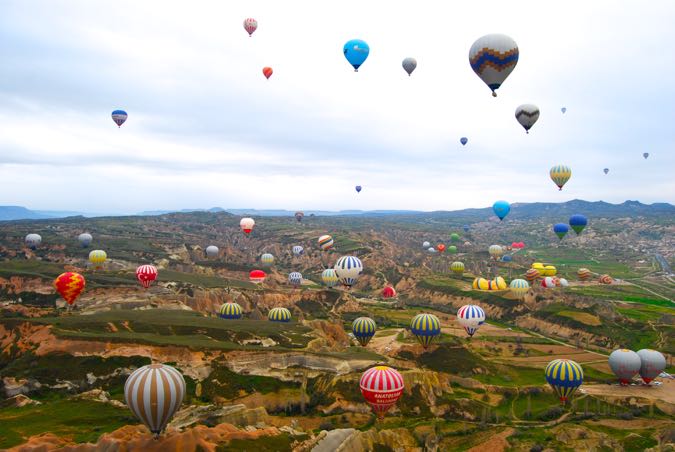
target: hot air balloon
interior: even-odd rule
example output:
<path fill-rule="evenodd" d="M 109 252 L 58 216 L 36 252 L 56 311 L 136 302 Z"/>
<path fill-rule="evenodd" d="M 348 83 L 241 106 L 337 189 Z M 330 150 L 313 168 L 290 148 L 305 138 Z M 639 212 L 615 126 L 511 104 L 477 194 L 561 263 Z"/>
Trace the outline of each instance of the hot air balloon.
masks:
<path fill-rule="evenodd" d="M 432 254 L 437 253 L 437 252 L 436 248 L 432 247 L 429 247 L 427 251 Z"/>
<path fill-rule="evenodd" d="M 260 284 L 263 283 L 266 278 L 266 274 L 264 271 L 255 269 L 257 270 L 253 270 L 249 273 L 249 277 L 250 281 L 256 284 Z"/>
<path fill-rule="evenodd" d="M 301 222 L 304 216 L 304 212 L 300 211 L 294 213 L 295 217 L 298 222 Z"/>
<path fill-rule="evenodd" d="M 548 383 L 558 395 L 563 405 L 583 382 L 583 371 L 581 366 L 577 363 L 571 360 L 565 359 L 557 359 L 550 362 L 545 369 L 545 376 Z"/>
<path fill-rule="evenodd" d="M 25 236 L 25 243 L 30 249 L 35 250 L 36 250 L 39 245 L 41 244 L 42 240 L 41 235 L 32 233 Z"/>
<path fill-rule="evenodd" d="M 382 297 L 386 299 L 387 298 L 391 298 L 396 296 L 397 294 L 395 290 L 392 286 L 387 286 L 383 288 L 382 293 Z"/>
<path fill-rule="evenodd" d="M 502 262 L 512 262 L 512 256 L 510 255 L 503 255 L 501 259 Z"/>
<path fill-rule="evenodd" d="M 567 279 L 563 278 L 559 278 L 558 281 L 560 286 L 564 288 L 569 287 L 569 283 Z"/>
<path fill-rule="evenodd" d="M 563 114 L 566 113 L 566 109 L 567 111 L 566 107 L 562 107 L 561 110 L 561 111 Z"/>
<path fill-rule="evenodd" d="M 613 282 L 613 277 L 612 279 L 610 275 L 604 274 L 599 277 L 599 283 L 607 285 L 611 285 Z"/>
<path fill-rule="evenodd" d="M 89 254 L 89 260 L 93 265 L 96 270 L 102 268 L 102 264 L 107 260 L 107 253 L 102 250 L 92 250 Z"/>
<path fill-rule="evenodd" d="M 510 211 L 510 205 L 507 201 L 499 200 L 501 201 L 496 201 L 493 205 L 493 210 L 495 214 L 500 220 L 500 221 L 504 219 L 508 214 Z"/>
<path fill-rule="evenodd" d="M 121 110 L 116 110 L 112 112 L 111 116 L 113 120 L 118 126 L 118 129 L 123 124 L 124 124 L 128 117 L 128 115 L 125 111 Z"/>
<path fill-rule="evenodd" d="M 153 281 L 155 281 L 158 275 L 158 269 L 152 265 L 140 265 L 136 270 L 136 276 L 138 280 L 145 289 L 149 288 Z"/>
<path fill-rule="evenodd" d="M 354 336 L 362 346 L 366 346 L 375 334 L 376 330 L 376 325 L 375 321 L 368 317 L 359 317 L 353 321 L 352 326 L 352 332 Z"/>
<path fill-rule="evenodd" d="M 452 233 L 450 236 L 451 241 L 454 242 L 458 242 L 460 241 L 460 237 L 459 234 L 455 233 Z"/>
<path fill-rule="evenodd" d="M 247 235 L 251 233 L 255 225 L 255 221 L 251 218 L 246 217 L 248 218 L 242 218 L 240 221 L 240 227 L 243 232 Z"/>
<path fill-rule="evenodd" d="M 270 67 L 264 67 L 262 70 L 263 75 L 268 79 L 272 76 L 273 72 L 273 69 Z"/>
<path fill-rule="evenodd" d="M 292 251 L 293 255 L 297 257 L 303 255 L 304 253 L 304 249 L 302 246 L 298 245 L 297 245 L 292 247 Z"/>
<path fill-rule="evenodd" d="M 657 351 L 649 349 L 642 349 L 637 352 L 637 354 L 640 358 L 641 362 L 639 373 L 644 382 L 648 384 L 665 370 L 666 362 L 664 355 Z"/>
<path fill-rule="evenodd" d="M 562 223 L 558 223 L 553 226 L 553 230 L 554 232 L 558 237 L 558 238 L 562 240 L 569 230 L 569 226 L 566 224 Z"/>
<path fill-rule="evenodd" d="M 644 159 L 647 159 L 648 158 L 650 154 L 646 152 L 644 153 L 643 154 Z"/>
<path fill-rule="evenodd" d="M 218 314 L 220 318 L 227 319 L 241 319 L 243 314 L 242 308 L 239 304 L 232 302 L 228 302 L 222 304 L 219 309 L 219 313 Z"/>
<path fill-rule="evenodd" d="M 72 305 L 80 295 L 84 289 L 86 284 L 85 278 L 80 274 L 73 272 L 66 272 L 59 275 L 54 281 L 54 286 L 56 290 L 69 305 Z"/>
<path fill-rule="evenodd" d="M 636 374 L 640 371 L 641 365 L 641 360 L 639 355 L 634 351 L 626 349 L 617 349 L 612 352 L 609 357 L 609 365 L 613 372 L 618 378 L 621 385 L 628 385 Z"/>
<path fill-rule="evenodd" d="M 78 236 L 78 240 L 82 247 L 86 248 L 90 245 L 93 239 L 92 235 L 88 233 L 83 233 Z"/>
<path fill-rule="evenodd" d="M 258 21 L 252 18 L 246 18 L 243 23 L 244 28 L 248 33 L 250 38 L 252 35 L 256 30 L 258 26 Z"/>
<path fill-rule="evenodd" d="M 322 250 L 326 251 L 330 249 L 334 246 L 334 241 L 332 237 L 333 236 L 327 235 L 321 235 L 318 240 L 318 244 Z"/>
<path fill-rule="evenodd" d="M 526 131 L 526 133 L 529 133 L 530 128 L 536 123 L 540 115 L 540 112 L 537 106 L 532 104 L 525 104 L 518 106 L 515 112 L 515 116 L 517 120 L 520 124 Z"/>
<path fill-rule="evenodd" d="M 608 168 L 604 168 L 603 171 L 605 175 L 607 175 L 609 171 L 609 170 Z"/>
<path fill-rule="evenodd" d="M 580 268 L 577 272 L 577 274 L 580 280 L 585 281 L 591 278 L 592 275 L 590 270 L 586 268 Z"/>
<path fill-rule="evenodd" d="M 362 189 L 363 188 L 359 185 L 358 184 L 355 188 L 358 194 L 359 193 L 360 193 Z"/>
<path fill-rule="evenodd" d="M 463 228 L 465 232 L 468 232 L 470 228 L 469 225 L 464 225 Z"/>
<path fill-rule="evenodd" d="M 451 246 L 447 247 L 447 251 L 451 254 L 456 254 L 458 250 L 456 245 L 449 245 Z"/>
<path fill-rule="evenodd" d="M 465 267 L 463 263 L 457 261 L 452 263 L 450 267 L 454 274 L 462 275 L 465 269 Z"/>
<path fill-rule="evenodd" d="M 457 312 L 457 320 L 471 338 L 475 334 L 483 323 L 485 323 L 485 311 L 479 306 L 468 304 L 461 307 Z"/>
<path fill-rule="evenodd" d="M 578 236 L 580 234 L 587 225 L 588 221 L 584 215 L 576 214 L 569 217 L 569 224 Z"/>
<path fill-rule="evenodd" d="M 550 171 L 550 177 L 555 184 L 559 187 L 560 191 L 566 183 L 571 177 L 572 173 L 570 168 L 565 165 L 557 165 L 552 167 Z"/>
<path fill-rule="evenodd" d="M 462 137 L 460 138 L 460 142 L 462 145 L 466 145 L 468 142 L 468 138 L 466 137 Z"/>
<path fill-rule="evenodd" d="M 490 281 L 490 286 L 491 284 L 490 290 L 506 290 L 508 287 L 503 277 L 499 276 L 496 277 L 496 278 Z"/>
<path fill-rule="evenodd" d="M 424 249 L 428 249 L 431 245 L 430 246 L 430 242 L 426 241 L 424 241 L 422 245 Z"/>
<path fill-rule="evenodd" d="M 291 312 L 287 308 L 279 307 L 275 307 L 270 310 L 268 314 L 268 320 L 275 322 L 290 322 L 291 318 Z"/>
<path fill-rule="evenodd" d="M 147 426 L 151 433 L 157 438 L 181 406 L 186 390 L 186 383 L 181 373 L 171 366 L 160 364 L 150 364 L 136 370 L 127 378 L 124 388 L 125 402 L 137 418 Z"/>
<path fill-rule="evenodd" d="M 417 62 L 415 58 L 407 57 L 409 58 L 405 58 L 402 62 L 402 66 L 403 68 L 408 74 L 410 76 L 417 66 Z"/>
<path fill-rule="evenodd" d="M 546 277 L 542 279 L 541 285 L 542 287 L 547 288 L 553 288 L 557 286 L 553 277 Z"/>
<path fill-rule="evenodd" d="M 348 61 L 354 68 L 357 73 L 359 68 L 364 62 L 367 58 L 369 54 L 369 48 L 368 44 L 364 41 L 359 39 L 353 39 L 344 44 L 343 51 L 345 57 Z"/>
<path fill-rule="evenodd" d="M 268 253 L 263 253 L 265 254 L 262 254 L 260 259 L 262 264 L 266 266 L 271 266 L 274 262 L 274 257 L 272 254 Z"/>
<path fill-rule="evenodd" d="M 334 287 L 339 281 L 339 279 L 334 269 L 326 269 L 322 272 L 321 279 L 325 286 L 330 287 Z"/>
<path fill-rule="evenodd" d="M 503 255 L 504 253 L 504 249 L 499 245 L 491 245 L 488 250 L 490 255 L 492 258 L 497 259 Z"/>
<path fill-rule="evenodd" d="M 359 384 L 361 392 L 366 401 L 371 407 L 374 413 L 381 419 L 388 410 L 392 408 L 400 398 L 404 389 L 404 381 L 402 375 L 394 369 L 386 366 L 375 366 L 365 371 L 361 377 Z"/>
<path fill-rule="evenodd" d="M 290 272 L 288 276 L 289 283 L 294 286 L 300 286 L 302 283 L 303 278 L 301 273 L 299 272 Z"/>
<path fill-rule="evenodd" d="M 412 334 L 417 338 L 418 342 L 426 349 L 441 332 L 440 320 L 434 314 L 424 313 L 420 313 L 413 318 L 410 326 Z"/>
<path fill-rule="evenodd" d="M 334 267 L 336 273 L 341 283 L 345 286 L 350 287 L 354 285 L 363 271 L 363 265 L 359 258 L 352 256 L 344 256 L 339 258 Z"/>
<path fill-rule="evenodd" d="M 436 250 L 439 252 L 444 252 L 446 248 L 446 245 L 442 243 L 440 243 L 436 245 Z"/>
<path fill-rule="evenodd" d="M 482 37 L 475 41 L 470 49 L 469 56 L 469 61 L 472 69 L 491 90 L 494 97 L 497 97 L 496 91 L 514 69 L 520 56 L 516 42 L 511 38 L 502 34 L 491 34 Z"/>
<path fill-rule="evenodd" d="M 206 252 L 206 256 L 210 258 L 217 257 L 219 254 L 219 248 L 216 246 L 210 245 L 212 246 L 208 246 L 205 251 Z"/>
<path fill-rule="evenodd" d="M 525 274 L 525 278 L 531 283 L 541 276 L 539 271 L 537 269 L 531 268 L 527 270 Z"/>
<path fill-rule="evenodd" d="M 530 287 L 528 282 L 522 279 L 515 279 L 511 281 L 509 287 L 511 292 L 518 298 L 523 298 L 528 291 Z"/>

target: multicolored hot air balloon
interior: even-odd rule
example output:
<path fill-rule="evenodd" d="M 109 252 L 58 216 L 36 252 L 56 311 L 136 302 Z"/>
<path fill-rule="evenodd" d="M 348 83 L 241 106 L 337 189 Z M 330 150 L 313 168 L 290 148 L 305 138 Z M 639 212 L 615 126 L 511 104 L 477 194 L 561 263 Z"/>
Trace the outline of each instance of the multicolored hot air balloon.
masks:
<path fill-rule="evenodd" d="M 553 226 L 553 230 L 560 240 L 562 240 L 569 230 L 569 226 L 567 224 L 563 223 L 558 223 Z"/>
<path fill-rule="evenodd" d="M 286 323 L 291 321 L 291 312 L 287 308 L 281 307 L 275 307 L 270 310 L 268 314 L 268 320 L 275 322 L 282 322 Z"/>
<path fill-rule="evenodd" d="M 331 235 L 323 235 L 319 237 L 318 242 L 319 247 L 324 251 L 326 251 L 330 249 L 334 246 L 334 241 Z"/>
<path fill-rule="evenodd" d="M 300 211 L 296 211 L 294 215 L 297 221 L 300 222 L 301 222 L 305 215 L 304 212 Z"/>
<path fill-rule="evenodd" d="M 515 113 L 515 117 L 520 124 L 526 131 L 529 135 L 529 131 L 536 122 L 540 116 L 540 112 L 537 106 L 532 104 L 524 104 L 517 107 Z"/>
<path fill-rule="evenodd" d="M 246 217 L 248 218 L 242 218 L 240 221 L 240 227 L 243 232 L 247 235 L 251 233 L 255 225 L 255 221 L 251 218 Z"/>
<path fill-rule="evenodd" d="M 532 283 L 541 276 L 540 271 L 534 268 L 531 268 L 527 270 L 525 274 L 525 278 L 531 283 Z"/>
<path fill-rule="evenodd" d="M 472 69 L 491 90 L 493 97 L 497 96 L 496 91 L 510 74 L 516 66 L 519 56 L 519 51 L 516 42 L 508 36 L 501 34 L 490 34 L 482 37 L 475 41 L 471 47 L 469 53 L 469 61 Z"/>
<path fill-rule="evenodd" d="M 451 263 L 451 264 L 450 268 L 453 273 L 460 275 L 462 275 L 465 269 L 464 263 L 458 261 Z"/>
<path fill-rule="evenodd" d="M 128 114 L 123 110 L 114 110 L 111 115 L 111 116 L 113 120 L 118 126 L 119 129 L 123 123 L 124 124 L 128 117 Z"/>
<path fill-rule="evenodd" d="M 465 330 L 471 338 L 485 321 L 486 317 L 484 310 L 480 306 L 474 305 L 464 305 L 458 310 L 457 319 L 460 324 Z"/>
<path fill-rule="evenodd" d="M 541 285 L 542 287 L 547 288 L 552 288 L 556 287 L 555 279 L 552 277 L 546 277 L 542 279 Z"/>
<path fill-rule="evenodd" d="M 365 62 L 369 54 L 369 48 L 368 44 L 364 41 L 359 39 L 354 39 L 347 42 L 343 47 L 343 53 L 348 62 L 354 67 L 355 72 L 358 72 L 359 67 Z"/>
<path fill-rule="evenodd" d="M 151 284 L 155 281 L 158 275 L 158 269 L 152 265 L 140 265 L 136 270 L 136 275 L 137 279 L 144 288 L 149 288 Z"/>
<path fill-rule="evenodd" d="M 238 304 L 234 302 L 228 302 L 222 304 L 219 309 L 219 313 L 218 314 L 220 318 L 227 319 L 241 319 L 243 314 L 242 307 Z"/>
<path fill-rule="evenodd" d="M 492 258 L 497 259 L 503 255 L 504 253 L 504 249 L 499 245 L 491 245 L 488 250 L 490 255 Z"/>
<path fill-rule="evenodd" d="M 39 245 L 41 244 L 42 240 L 41 236 L 38 234 L 32 233 L 25 236 L 25 244 L 32 250 L 36 250 Z"/>
<path fill-rule="evenodd" d="M 649 349 L 642 349 L 637 352 L 637 354 L 640 358 L 641 362 L 639 373 L 644 382 L 648 384 L 665 370 L 666 362 L 664 355 L 657 351 Z"/>
<path fill-rule="evenodd" d="M 397 293 L 393 287 L 388 285 L 389 286 L 384 287 L 382 291 L 382 297 L 386 299 L 387 298 L 391 298 L 396 297 Z"/>
<path fill-rule="evenodd" d="M 358 185 L 354 187 L 356 188 L 354 189 L 358 192 L 356 193 L 360 193 L 362 189 L 362 186 Z"/>
<path fill-rule="evenodd" d="M 363 265 L 360 259 L 354 256 L 344 256 L 339 258 L 334 267 L 334 269 L 341 283 L 345 286 L 350 287 L 354 285 L 363 271 Z"/>
<path fill-rule="evenodd" d="M 334 287 L 339 281 L 339 279 L 334 269 L 328 268 L 330 269 L 325 269 L 322 273 L 321 277 L 323 284 L 327 287 Z"/>
<path fill-rule="evenodd" d="M 252 270 L 249 274 L 249 277 L 250 281 L 256 284 L 260 284 L 263 283 L 266 278 L 266 274 L 265 272 L 261 270 L 255 269 L 256 270 Z"/>
<path fill-rule="evenodd" d="M 371 407 L 374 413 L 381 419 L 388 410 L 392 408 L 400 398 L 404 389 L 404 381 L 402 375 L 394 369 L 386 366 L 375 366 L 365 371 L 361 377 L 359 384 L 361 392 L 366 401 Z"/>
<path fill-rule="evenodd" d="M 405 58 L 402 62 L 402 66 L 403 68 L 408 74 L 410 76 L 417 66 L 417 62 L 415 58 L 409 57 Z"/>
<path fill-rule="evenodd" d="M 256 30 L 258 26 L 258 21 L 252 18 L 248 18 L 244 20 L 243 25 L 244 28 L 249 35 L 250 38 L 252 35 Z"/>
<path fill-rule="evenodd" d="M 217 257 L 219 254 L 219 249 L 217 246 L 211 245 L 212 246 L 208 246 L 205 251 L 207 257 L 210 258 Z"/>
<path fill-rule="evenodd" d="M 612 352 L 609 357 L 609 365 L 612 371 L 618 378 L 621 385 L 628 385 L 636 374 L 637 375 L 641 367 L 641 360 L 639 355 L 634 351 L 626 349 L 617 349 Z"/>
<path fill-rule="evenodd" d="M 550 170 L 550 177 L 555 184 L 559 187 L 561 191 L 563 187 L 571 177 L 572 173 L 571 169 L 567 165 L 554 165 Z"/>
<path fill-rule="evenodd" d="M 574 361 L 566 359 L 557 359 L 550 362 L 545 369 L 545 375 L 547 383 L 551 386 L 558 395 L 563 405 L 583 382 L 583 371 L 581 366 Z"/>
<path fill-rule="evenodd" d="M 577 274 L 580 280 L 585 281 L 591 278 L 592 274 L 590 270 L 586 268 L 580 268 L 577 272 Z"/>
<path fill-rule="evenodd" d="M 460 138 L 460 142 L 462 145 L 466 145 L 468 142 L 468 138 L 466 137 L 462 137 Z"/>
<path fill-rule="evenodd" d="M 107 253 L 102 250 L 92 250 L 89 254 L 89 261 L 91 262 L 95 269 L 100 269 L 107 259 Z"/>
<path fill-rule="evenodd" d="M 495 214 L 500 220 L 500 221 L 504 219 L 508 214 L 510 211 L 510 205 L 507 201 L 501 200 L 500 201 L 496 201 L 493 205 L 493 210 Z"/>
<path fill-rule="evenodd" d="M 426 349 L 431 344 L 434 339 L 440 335 L 441 331 L 440 320 L 434 314 L 424 313 L 420 313 L 413 318 L 410 326 L 412 334 L 417 338 L 418 342 Z"/>
<path fill-rule="evenodd" d="M 292 247 L 292 251 L 293 255 L 297 257 L 303 255 L 304 253 L 304 249 L 302 246 L 298 245 L 297 245 Z"/>
<path fill-rule="evenodd" d="M 270 67 L 264 67 L 262 70 L 263 75 L 269 80 L 273 73 L 273 69 Z"/>
<path fill-rule="evenodd" d="M 85 278 L 78 273 L 72 272 L 66 272 L 59 275 L 54 281 L 54 286 L 56 290 L 69 305 L 73 304 L 81 294 L 85 287 L 86 283 Z"/>
<path fill-rule="evenodd" d="M 303 280 L 302 274 L 299 272 L 293 272 L 289 273 L 288 278 L 290 284 L 297 287 L 301 285 Z"/>
<path fill-rule="evenodd" d="M 262 264 L 266 266 L 269 266 L 273 265 L 275 259 L 274 256 L 270 253 L 266 253 L 262 254 L 260 259 Z"/>
<path fill-rule="evenodd" d="M 376 324 L 374 320 L 368 317 L 359 317 L 353 321 L 352 326 L 352 332 L 354 336 L 362 346 L 366 346 L 375 334 L 376 330 Z"/>
<path fill-rule="evenodd" d="M 588 222 L 587 218 L 583 215 L 579 214 L 574 214 L 569 219 L 569 224 L 578 236 L 580 234 L 586 226 L 587 226 Z"/>
<path fill-rule="evenodd" d="M 78 240 L 82 247 L 85 248 L 89 246 L 93 240 L 93 238 L 91 234 L 87 233 L 83 233 L 78 236 Z"/>
<path fill-rule="evenodd" d="M 530 287 L 528 282 L 522 279 L 515 279 L 511 281 L 509 287 L 511 292 L 518 298 L 522 299 L 529 290 Z"/>
<path fill-rule="evenodd" d="M 127 379 L 124 387 L 125 403 L 139 420 L 144 423 L 153 435 L 157 438 L 180 407 L 186 392 L 186 384 L 182 374 L 172 367 L 164 364 L 150 364 L 135 370 Z"/>

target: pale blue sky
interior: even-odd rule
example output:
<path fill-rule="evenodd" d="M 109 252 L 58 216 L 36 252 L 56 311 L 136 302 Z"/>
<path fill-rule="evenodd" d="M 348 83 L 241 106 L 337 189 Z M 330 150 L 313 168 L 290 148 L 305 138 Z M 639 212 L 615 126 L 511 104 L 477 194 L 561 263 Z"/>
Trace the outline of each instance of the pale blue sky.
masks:
<path fill-rule="evenodd" d="M 330 7 L 315 1 L 269 1 L 221 2 L 6 0 L 0 4 L 0 204 L 42 209 L 127 212 L 194 207 L 317 209 L 401 209 L 442 210 L 489 206 L 499 198 L 513 202 L 562 201 L 576 198 L 619 202 L 628 199 L 675 202 L 675 134 L 674 43 L 675 3 L 627 1 L 516 2 L 505 8 L 503 2 L 386 2 L 343 1 Z M 488 32 L 512 35 L 520 47 L 520 61 L 495 98 L 469 67 L 467 53 L 474 40 Z M 342 56 L 342 45 L 352 37 L 367 40 L 372 53 L 357 74 Z M 540 119 L 527 136 L 513 116 L 516 106 L 533 102 L 542 110 Z M 549 179 L 548 169 L 559 162 L 573 167 L 573 177 L 561 193 Z M 119 131 L 109 116 L 118 107 L 129 112 L 129 120 Z M 417 57 L 418 67 L 410 78 L 401 67 L 403 57 Z M 250 39 L 241 23 L 247 17 L 256 17 L 260 27 Z M 266 81 L 261 67 L 272 66 L 275 74 Z M 470 138 L 466 148 L 458 144 L 461 135 Z M 358 196 L 353 188 L 357 183 L 364 187 Z"/>

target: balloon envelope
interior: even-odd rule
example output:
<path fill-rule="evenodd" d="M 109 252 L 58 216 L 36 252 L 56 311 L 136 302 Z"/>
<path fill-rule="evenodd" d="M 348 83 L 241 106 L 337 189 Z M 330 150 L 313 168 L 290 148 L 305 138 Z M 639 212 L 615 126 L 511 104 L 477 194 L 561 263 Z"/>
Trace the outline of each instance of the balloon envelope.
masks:
<path fill-rule="evenodd" d="M 92 235 L 88 233 L 83 233 L 78 236 L 78 240 L 82 246 L 83 247 L 88 247 L 91 243 L 93 239 Z"/>
<path fill-rule="evenodd" d="M 556 165 L 550 169 L 550 178 L 559 188 L 561 191 L 563 187 L 571 177 L 572 173 L 571 169 L 565 165 Z"/>
<path fill-rule="evenodd" d="M 646 152 L 644 153 L 643 154 L 644 159 L 647 159 L 648 158 L 650 154 Z"/>
<path fill-rule="evenodd" d="M 583 371 L 581 366 L 577 363 L 571 360 L 563 359 L 556 359 L 548 364 L 545 370 L 545 374 L 546 380 L 558 395 L 561 401 L 565 403 L 569 398 L 583 382 Z"/>
<path fill-rule="evenodd" d="M 54 287 L 64 300 L 70 305 L 72 305 L 80 295 L 84 289 L 86 284 L 85 278 L 78 273 L 72 272 L 66 272 L 59 275 L 54 281 Z"/>
<path fill-rule="evenodd" d="M 639 355 L 634 351 L 626 349 L 617 349 L 610 354 L 608 362 L 610 367 L 619 380 L 622 385 L 627 385 L 640 370 L 641 366 L 641 360 Z"/>
<path fill-rule="evenodd" d="M 270 67 L 264 67 L 262 71 L 264 76 L 268 79 L 270 78 L 273 73 L 273 69 Z"/>
<path fill-rule="evenodd" d="M 569 224 L 578 236 L 581 233 L 588 223 L 587 219 L 584 215 L 578 214 L 574 214 L 569 219 Z"/>
<path fill-rule="evenodd" d="M 487 86 L 492 90 L 493 96 L 496 96 L 496 90 L 500 87 L 516 66 L 519 56 L 519 51 L 516 42 L 508 36 L 501 34 L 490 34 L 482 37 L 475 41 L 471 47 L 469 53 L 469 61 L 472 69 Z"/>
<path fill-rule="evenodd" d="M 507 216 L 510 211 L 510 205 L 507 201 L 501 200 L 500 201 L 496 201 L 493 205 L 493 210 L 496 216 L 501 220 L 502 220 Z"/>
<path fill-rule="evenodd" d="M 358 194 L 359 192 L 360 194 L 360 192 L 362 189 L 363 188 L 359 185 L 358 184 L 355 188 Z"/>
<path fill-rule="evenodd" d="M 563 107 L 562 106 L 561 111 L 563 114 L 566 113 L 567 110 L 566 107 Z"/>
<path fill-rule="evenodd" d="M 369 54 L 369 48 L 368 44 L 364 41 L 359 39 L 354 39 L 347 42 L 343 47 L 343 51 L 344 55 L 347 60 L 354 68 L 356 73 L 358 71 L 359 67 L 365 62 Z"/>
<path fill-rule="evenodd" d="M 540 115 L 539 109 L 536 105 L 530 104 L 525 104 L 518 106 L 515 112 L 515 116 L 517 120 L 526 131 L 526 133 L 529 133 L 530 128 L 535 124 L 538 119 Z"/>
<path fill-rule="evenodd" d="M 365 347 L 375 334 L 376 330 L 376 325 L 375 321 L 368 317 L 359 317 L 353 321 L 352 326 L 352 332 L 354 336 L 358 341 L 361 345 Z"/>
<path fill-rule="evenodd" d="M 378 417 L 383 417 L 386 412 L 395 405 L 403 393 L 404 387 L 404 381 L 402 375 L 394 369 L 386 366 L 376 366 L 365 371 L 362 375 L 359 384 L 362 394 L 366 401 L 371 407 Z"/>
<path fill-rule="evenodd" d="M 252 18 L 248 18 L 244 20 L 243 25 L 244 29 L 248 32 L 249 36 L 250 37 L 256 30 L 258 26 L 258 21 Z"/>
<path fill-rule="evenodd" d="M 605 175 L 608 174 L 609 170 L 608 168 L 604 168 L 603 171 Z"/>
<path fill-rule="evenodd" d="M 144 288 L 149 288 L 151 284 L 155 281 L 158 275 L 158 269 L 152 265 L 140 265 L 136 270 L 136 276 L 138 280 Z"/>
<path fill-rule="evenodd" d="M 468 138 L 467 137 L 463 137 L 460 139 L 460 143 L 463 145 L 466 145 L 468 141 Z"/>
<path fill-rule="evenodd" d="M 569 230 L 569 226 L 567 224 L 563 223 L 558 223 L 553 226 L 553 230 L 556 235 L 557 235 L 559 239 L 561 239 L 567 234 Z"/>
<path fill-rule="evenodd" d="M 119 128 L 127 120 L 128 116 L 128 114 L 123 110 L 116 110 L 112 112 L 111 116 L 113 120 L 118 126 Z"/>
<path fill-rule="evenodd" d="M 415 58 L 408 57 L 403 60 L 402 65 L 403 69 L 408 73 L 409 77 L 415 69 L 417 65 L 417 62 Z"/>

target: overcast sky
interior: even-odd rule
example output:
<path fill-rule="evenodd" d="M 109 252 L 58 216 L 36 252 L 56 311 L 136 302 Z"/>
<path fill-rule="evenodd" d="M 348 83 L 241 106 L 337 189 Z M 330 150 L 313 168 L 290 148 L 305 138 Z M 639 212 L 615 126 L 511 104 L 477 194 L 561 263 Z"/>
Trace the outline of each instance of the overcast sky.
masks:
<path fill-rule="evenodd" d="M 143 210 L 192 208 L 381 209 L 449 210 L 490 205 L 499 198 L 515 202 L 585 200 L 675 202 L 675 51 L 675 1 L 648 1 L 487 2 L 407 1 L 194 1 L 3 0 L 0 6 L 0 205 L 21 205 L 36 209 L 131 213 Z M 520 61 L 495 98 L 470 68 L 467 51 L 476 39 L 487 33 L 507 33 L 519 44 Z M 372 51 L 357 74 L 341 53 L 345 41 L 364 38 Z M 535 103 L 542 115 L 528 136 L 513 116 L 521 103 Z M 551 165 L 569 164 L 574 174 L 561 193 L 548 177 Z M 119 130 L 109 115 L 118 108 L 129 112 L 129 119 Z M 410 55 L 419 61 L 411 78 L 402 70 L 401 61 Z M 259 29 L 249 38 L 241 23 L 249 16 L 258 19 Z M 264 65 L 275 69 L 269 81 L 261 74 Z M 464 135 L 470 140 L 464 148 L 458 141 Z"/>

